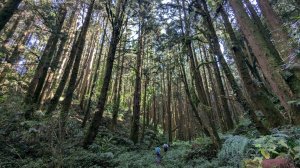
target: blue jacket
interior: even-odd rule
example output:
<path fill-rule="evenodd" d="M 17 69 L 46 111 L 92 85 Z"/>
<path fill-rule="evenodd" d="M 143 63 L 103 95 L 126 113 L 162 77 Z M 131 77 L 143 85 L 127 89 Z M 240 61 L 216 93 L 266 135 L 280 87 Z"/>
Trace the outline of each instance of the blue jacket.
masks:
<path fill-rule="evenodd" d="M 160 147 L 156 147 L 155 149 L 155 153 L 158 154 L 160 154 Z"/>

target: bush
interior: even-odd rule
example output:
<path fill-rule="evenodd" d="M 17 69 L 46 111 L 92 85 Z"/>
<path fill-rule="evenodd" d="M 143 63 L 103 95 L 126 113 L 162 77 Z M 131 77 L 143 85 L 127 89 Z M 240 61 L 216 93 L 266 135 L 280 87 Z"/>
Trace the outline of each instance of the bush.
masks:
<path fill-rule="evenodd" d="M 214 158 L 216 158 L 218 151 L 213 144 L 192 144 L 192 148 L 185 154 L 185 160 L 187 161 L 196 159 L 201 158 L 202 158 L 209 161 L 213 159 Z"/>
<path fill-rule="evenodd" d="M 242 166 L 242 160 L 247 157 L 247 148 L 248 148 L 250 144 L 250 140 L 248 138 L 241 136 L 232 136 L 228 138 L 224 143 L 221 150 L 218 155 L 218 159 L 220 164 L 220 166 L 230 166 L 233 168 L 238 168 Z"/>
<path fill-rule="evenodd" d="M 64 159 L 63 162 L 64 167 L 77 167 L 88 168 L 93 166 L 106 167 L 114 167 L 116 166 L 114 162 L 112 162 L 112 161 L 114 157 L 113 153 L 109 152 L 103 153 L 100 152 L 94 153 L 90 151 L 82 149 L 83 148 L 78 148 L 69 152 L 72 153 Z"/>

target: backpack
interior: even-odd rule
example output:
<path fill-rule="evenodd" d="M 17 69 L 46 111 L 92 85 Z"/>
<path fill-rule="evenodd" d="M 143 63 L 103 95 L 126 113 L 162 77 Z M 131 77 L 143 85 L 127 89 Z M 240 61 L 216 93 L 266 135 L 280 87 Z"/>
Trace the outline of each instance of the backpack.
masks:
<path fill-rule="evenodd" d="M 160 148 L 158 147 L 155 148 L 155 153 L 158 154 L 160 154 Z"/>

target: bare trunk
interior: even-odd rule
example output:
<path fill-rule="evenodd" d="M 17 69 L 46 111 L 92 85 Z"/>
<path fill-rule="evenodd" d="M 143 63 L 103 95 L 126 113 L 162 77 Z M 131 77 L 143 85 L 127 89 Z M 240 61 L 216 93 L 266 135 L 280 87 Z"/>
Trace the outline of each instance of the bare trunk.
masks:
<path fill-rule="evenodd" d="M 264 90 L 260 87 L 255 85 L 254 81 L 252 80 L 246 64 L 243 60 L 243 58 L 245 58 L 244 54 L 232 28 L 227 15 L 223 9 L 220 9 L 221 14 L 223 18 L 225 27 L 227 32 L 229 35 L 233 45 L 232 48 L 234 59 L 236 63 L 237 67 L 243 83 L 249 95 L 250 96 L 254 106 L 250 109 L 257 109 L 261 110 L 266 117 L 271 126 L 274 127 L 283 124 L 282 119 L 282 117 L 280 113 L 275 107 L 271 100 L 269 99 Z"/>
<path fill-rule="evenodd" d="M 94 116 L 90 127 L 89 128 L 86 136 L 83 143 L 83 147 L 86 148 L 93 143 L 93 142 L 97 135 L 100 124 L 100 122 L 103 116 L 104 108 L 107 99 L 107 95 L 111 78 L 112 71 L 113 67 L 113 63 L 115 58 L 116 49 L 119 42 L 121 29 L 123 25 L 124 14 L 127 1 L 128 0 L 118 0 L 117 3 L 116 15 L 112 24 L 113 29 L 109 48 L 107 61 L 106 64 L 106 68 L 102 86 L 100 93 L 99 101 L 97 106 L 98 110 L 96 111 Z"/>
<path fill-rule="evenodd" d="M 3 7 L 2 9 L 1 7 L 0 14 L 0 31 L 2 30 L 10 19 L 18 8 L 19 4 L 23 1 L 21 0 L 10 0 L 8 1 L 7 1 Z"/>
<path fill-rule="evenodd" d="M 69 112 L 69 109 L 71 105 L 72 100 L 76 86 L 75 86 L 77 78 L 79 68 L 82 54 L 84 47 L 86 35 L 88 30 L 92 15 L 93 8 L 94 6 L 95 0 L 92 0 L 92 1 L 88 9 L 88 11 L 86 15 L 85 20 L 82 26 L 78 39 L 75 43 L 75 45 L 73 45 L 74 49 L 72 47 L 71 54 L 71 55 L 74 54 L 75 59 L 68 87 L 66 91 L 65 98 L 62 103 L 62 109 L 60 115 L 60 126 L 62 135 L 64 135 L 65 130 L 65 126 Z"/>
<path fill-rule="evenodd" d="M 90 116 L 90 109 L 91 107 L 92 97 L 94 93 L 95 88 L 98 80 L 99 72 L 101 60 L 103 53 L 103 49 L 105 41 L 105 37 L 108 23 L 108 21 L 106 20 L 103 32 L 102 34 L 101 43 L 99 54 L 99 58 L 98 58 L 94 74 L 92 81 L 92 84 L 88 98 L 88 101 L 85 113 L 84 113 L 85 115 L 82 123 L 82 127 L 85 127 L 86 123 Z"/>
<path fill-rule="evenodd" d="M 288 111 L 291 109 L 287 103 L 293 96 L 293 94 L 290 89 L 283 77 L 281 75 L 282 71 L 280 67 L 281 65 L 275 57 L 274 59 L 273 52 L 268 47 L 268 45 L 263 36 L 260 32 L 258 28 L 249 17 L 246 12 L 241 1 L 237 0 L 229 0 L 230 3 L 233 9 L 238 22 L 243 33 L 247 39 L 252 50 L 255 55 L 262 70 L 264 75 L 269 83 L 271 87 L 273 92 L 277 95 L 280 101 L 282 106 Z"/>
<path fill-rule="evenodd" d="M 140 110 L 141 90 L 141 82 L 142 74 L 141 70 L 142 66 L 142 58 L 144 47 L 143 49 L 144 31 L 144 22 L 142 19 L 139 24 L 139 32 L 138 49 L 136 61 L 136 66 L 135 71 L 136 75 L 135 82 L 135 87 L 133 103 L 133 110 L 132 125 L 131 129 L 130 138 L 134 143 L 137 143 L 139 138 L 140 117 Z"/>

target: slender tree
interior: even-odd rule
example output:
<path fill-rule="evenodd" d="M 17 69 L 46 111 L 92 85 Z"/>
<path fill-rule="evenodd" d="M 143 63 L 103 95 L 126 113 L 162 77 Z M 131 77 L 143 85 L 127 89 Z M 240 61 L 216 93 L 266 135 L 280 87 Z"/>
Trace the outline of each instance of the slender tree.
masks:
<path fill-rule="evenodd" d="M 0 31 L 2 30 L 13 15 L 18 8 L 19 4 L 23 1 L 21 0 L 8 0 L 0 11 Z"/>
<path fill-rule="evenodd" d="M 87 133 L 83 143 L 83 147 L 86 148 L 93 142 L 96 137 L 100 124 L 100 122 L 102 118 L 104 110 L 104 108 L 107 98 L 107 93 L 109 88 L 112 72 L 113 67 L 113 63 L 115 58 L 116 49 L 120 39 L 120 35 L 124 20 L 125 14 L 125 9 L 127 2 L 127 0 L 118 0 L 116 4 L 116 12 L 113 17 L 111 15 L 110 17 L 113 30 L 109 47 L 108 55 L 106 63 L 106 68 L 105 70 L 103 82 L 98 103 L 97 109 Z M 107 7 L 107 10 L 110 15 L 112 14 L 109 7 Z"/>
<path fill-rule="evenodd" d="M 279 111 L 277 110 L 272 102 L 268 97 L 264 90 L 260 87 L 256 85 L 255 84 L 251 77 L 246 64 L 244 60 L 245 59 L 245 55 L 243 52 L 240 44 L 229 21 L 228 17 L 223 8 L 224 7 L 220 7 L 220 12 L 222 16 L 226 30 L 229 35 L 233 45 L 232 46 L 232 50 L 234 54 L 233 56 L 243 83 L 247 91 L 247 92 L 250 96 L 253 103 L 256 107 L 252 107 L 251 109 L 260 109 L 267 118 L 271 126 L 277 126 L 283 124 L 282 121 L 282 116 L 281 116 Z M 252 110 L 251 113 L 253 113 Z"/>
<path fill-rule="evenodd" d="M 71 54 L 75 54 L 75 58 L 73 67 L 68 87 L 66 91 L 66 96 L 62 103 L 62 109 L 60 114 L 61 126 L 60 124 L 61 129 L 61 133 L 64 134 L 65 125 L 66 123 L 69 110 L 71 104 L 75 89 L 75 86 L 77 78 L 80 62 L 82 54 L 84 47 L 86 35 L 89 27 L 91 18 L 92 16 L 95 0 L 92 0 L 89 6 L 88 11 L 87 13 L 78 38 L 74 46 L 73 44 L 74 50 L 72 47 Z"/>
<path fill-rule="evenodd" d="M 240 27 L 248 42 L 252 49 L 252 50 L 256 57 L 264 75 L 271 87 L 273 92 L 276 94 L 280 101 L 282 106 L 288 111 L 291 109 L 287 103 L 291 98 L 293 96 L 292 92 L 284 79 L 281 74 L 282 71 L 280 67 L 281 63 L 279 63 L 277 59 L 273 57 L 273 51 L 271 51 L 264 37 L 259 29 L 255 24 L 249 17 L 245 10 L 243 5 L 241 1 L 235 0 L 229 0 L 230 4 L 232 7 Z"/>
<path fill-rule="evenodd" d="M 87 121 L 90 115 L 91 106 L 92 98 L 93 94 L 94 96 L 95 89 L 98 79 L 100 66 L 101 60 L 103 53 L 103 49 L 105 41 L 105 37 L 106 35 L 108 22 L 106 18 L 106 20 L 104 25 L 104 29 L 102 33 L 100 49 L 99 53 L 99 57 L 96 64 L 95 72 L 93 76 L 92 83 L 90 91 L 88 98 L 86 111 L 83 113 L 85 114 L 84 117 L 82 124 L 82 127 L 85 127 Z"/>

